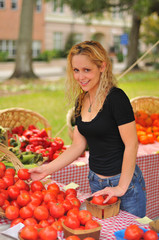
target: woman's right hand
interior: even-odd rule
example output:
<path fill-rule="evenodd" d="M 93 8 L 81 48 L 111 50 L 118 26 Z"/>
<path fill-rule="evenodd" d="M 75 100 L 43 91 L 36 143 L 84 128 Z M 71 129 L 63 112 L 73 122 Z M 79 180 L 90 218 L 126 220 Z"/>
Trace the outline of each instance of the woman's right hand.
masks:
<path fill-rule="evenodd" d="M 44 165 L 30 169 L 29 170 L 30 176 L 33 181 L 40 180 L 44 178 L 48 175 L 49 175 L 49 171 L 48 173 L 47 168 L 48 170 L 47 165 L 49 164 L 46 164 Z"/>

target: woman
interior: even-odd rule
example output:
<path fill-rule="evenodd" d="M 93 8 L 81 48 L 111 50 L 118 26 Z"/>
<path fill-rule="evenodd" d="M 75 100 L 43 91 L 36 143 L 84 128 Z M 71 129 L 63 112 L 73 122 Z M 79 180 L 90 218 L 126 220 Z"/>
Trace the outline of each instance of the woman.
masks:
<path fill-rule="evenodd" d="M 113 196 L 121 197 L 121 209 L 140 217 L 145 216 L 146 210 L 146 196 L 144 180 L 140 169 L 136 164 L 136 159 L 138 147 L 138 142 L 133 111 L 129 100 L 126 94 L 121 89 L 117 88 L 117 84 L 112 72 L 112 65 L 104 48 L 97 41 L 85 41 L 72 47 L 68 55 L 67 76 L 66 92 L 70 100 L 76 101 L 75 111 L 76 123 L 74 130 L 73 141 L 71 146 L 61 155 L 55 160 L 46 165 L 36 168 L 30 170 L 32 180 L 39 180 L 52 173 L 57 171 L 71 163 L 81 155 L 86 148 L 87 144 L 89 148 L 89 164 L 90 170 L 88 178 L 93 195 L 108 195 L 106 202 Z"/>

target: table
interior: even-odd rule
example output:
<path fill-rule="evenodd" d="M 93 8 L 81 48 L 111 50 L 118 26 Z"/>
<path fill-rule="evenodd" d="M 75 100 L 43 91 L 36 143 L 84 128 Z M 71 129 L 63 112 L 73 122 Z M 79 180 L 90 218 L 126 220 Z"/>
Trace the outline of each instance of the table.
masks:
<path fill-rule="evenodd" d="M 159 161 L 159 152 L 158 154 L 154 154 L 155 151 L 159 150 L 159 143 L 156 143 L 152 148 L 150 144 L 146 146 L 139 145 L 139 149 L 137 159 L 137 163 L 141 169 L 142 170 L 146 185 L 147 199 L 147 205 L 146 214 L 149 218 L 153 219 L 159 216 Z M 79 191 L 86 193 L 90 193 L 90 189 L 89 185 L 88 178 L 87 179 L 89 169 L 88 162 L 89 152 L 86 152 L 86 156 L 84 158 L 80 158 L 68 166 L 53 174 L 52 175 L 52 179 L 53 179 L 64 184 L 68 184 L 71 182 L 77 183 L 79 186 Z M 80 162 L 83 162 L 84 165 L 80 166 L 75 165 Z M 147 151 L 145 150 L 149 148 L 150 149 L 152 153 L 148 155 L 148 149 Z M 142 154 L 146 153 L 145 155 L 141 155 L 142 152 Z"/>
<path fill-rule="evenodd" d="M 114 235 L 114 232 L 125 228 L 131 224 L 135 224 L 146 229 L 150 229 L 148 225 L 139 223 L 135 220 L 137 218 L 136 216 L 126 212 L 120 210 L 119 214 L 116 216 L 102 220 L 94 217 L 93 218 L 99 222 L 102 226 L 100 237 L 100 239 L 98 240 L 104 240 L 108 239 L 112 240 L 116 239 Z M 0 232 L 1 232 L 6 229 L 9 227 L 9 225 L 7 225 L 8 227 L 6 228 L 6 224 L 11 224 L 10 223 L 10 220 L 0 218 Z M 80 200 L 82 204 L 82 209 L 86 208 L 85 207 L 85 205 L 84 201 L 89 195 L 88 193 L 84 194 L 84 193 L 78 191 L 78 197 Z M 58 232 L 58 239 L 60 240 L 64 240 L 63 231 L 62 232 Z M 4 237 L 4 236 L 0 234 L 0 239 L 12 240 L 11 239 L 10 237 Z M 58 183 L 56 181 L 52 181 L 52 182 L 56 182 L 62 190 L 64 184 Z"/>

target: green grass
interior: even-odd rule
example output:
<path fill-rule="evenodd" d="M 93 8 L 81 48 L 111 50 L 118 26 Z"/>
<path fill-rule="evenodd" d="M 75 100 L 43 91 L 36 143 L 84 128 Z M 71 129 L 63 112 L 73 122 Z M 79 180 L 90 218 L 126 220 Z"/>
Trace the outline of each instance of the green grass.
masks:
<path fill-rule="evenodd" d="M 30 82 L 25 81 L 24 84 L 20 85 L 13 83 L 5 85 L 4 83 L 0 85 L 0 92 L 8 91 L 7 95 L 1 96 L 0 101 L 0 108 L 3 109 L 15 107 L 20 107 L 33 110 L 39 113 L 45 117 L 49 122 L 52 127 L 52 134 L 54 137 L 57 133 L 59 137 L 62 137 L 66 145 L 72 143 L 68 135 L 68 130 L 66 126 L 62 131 L 62 129 L 66 124 L 66 117 L 68 110 L 71 106 L 68 106 L 65 98 L 64 85 L 64 79 L 61 79 L 61 81 L 54 83 L 46 82 L 46 85 L 41 84 L 37 84 L 32 81 Z M 123 89 L 126 92 L 130 99 L 139 96 L 159 96 L 159 72 L 155 71 L 153 72 L 133 72 L 128 74 L 119 81 L 119 87 Z M 18 92 L 22 90 L 25 92 Z M 57 132 L 61 131 L 59 134 Z"/>

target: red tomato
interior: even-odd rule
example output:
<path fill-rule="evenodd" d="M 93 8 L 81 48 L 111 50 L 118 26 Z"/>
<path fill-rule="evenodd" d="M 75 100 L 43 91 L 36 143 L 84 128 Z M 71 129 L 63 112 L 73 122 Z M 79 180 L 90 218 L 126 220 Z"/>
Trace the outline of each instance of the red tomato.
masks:
<path fill-rule="evenodd" d="M 40 205 L 42 206 L 37 206 L 34 210 L 34 216 L 38 221 L 39 219 L 39 221 L 48 219 L 49 215 L 49 213 L 47 207 Z"/>
<path fill-rule="evenodd" d="M 5 175 L 9 175 L 12 174 L 10 175 L 15 176 L 16 171 L 14 171 L 16 170 L 12 168 L 8 168 L 7 170 L 6 168 Z"/>
<path fill-rule="evenodd" d="M 80 209 L 74 208 L 70 209 L 67 213 L 67 216 L 71 216 L 76 217 L 78 218 L 79 210 Z"/>
<path fill-rule="evenodd" d="M 27 206 L 25 206 L 21 208 L 19 214 L 20 212 L 20 217 L 23 219 L 25 219 L 33 217 L 33 213 L 32 209 Z"/>
<path fill-rule="evenodd" d="M 33 181 L 31 184 L 31 191 L 35 192 L 36 191 L 40 191 L 44 188 L 43 184 L 39 181 Z"/>
<path fill-rule="evenodd" d="M 4 172 L 6 169 L 6 167 L 4 163 L 0 162 L 0 170 L 1 168 Z"/>
<path fill-rule="evenodd" d="M 55 183 L 50 183 L 52 184 L 49 184 L 47 189 L 49 190 L 56 191 L 58 194 L 60 191 L 60 190 L 59 186 Z"/>
<path fill-rule="evenodd" d="M 85 225 L 85 229 L 91 229 L 99 227 L 99 223 L 96 221 L 92 219 L 90 220 L 88 220 Z"/>
<path fill-rule="evenodd" d="M 118 201 L 118 197 L 114 196 L 110 198 L 107 202 L 107 204 L 112 204 Z"/>
<path fill-rule="evenodd" d="M 11 202 L 10 200 L 10 205 L 15 206 L 19 208 L 20 208 L 20 207 L 17 202 L 16 200 L 12 200 Z"/>
<path fill-rule="evenodd" d="M 34 196 L 41 200 L 42 201 L 44 197 L 44 196 L 41 191 L 36 191 L 32 193 L 33 198 Z"/>
<path fill-rule="evenodd" d="M 23 222 L 23 223 L 25 226 L 29 225 L 33 226 L 37 224 L 37 222 L 35 218 L 26 218 Z"/>
<path fill-rule="evenodd" d="M 6 199 L 5 196 L 4 197 L 1 193 L 0 196 L 0 207 L 2 207 Z"/>
<path fill-rule="evenodd" d="M 10 202 L 9 201 L 5 199 L 4 204 L 1 206 L 4 211 L 5 211 L 5 210 L 10 204 Z"/>
<path fill-rule="evenodd" d="M 67 189 L 65 192 L 65 195 L 69 195 L 70 194 L 75 195 L 76 198 L 77 194 L 77 191 L 75 189 L 69 188 L 71 189 Z"/>
<path fill-rule="evenodd" d="M 58 220 L 59 221 L 55 221 L 54 224 L 53 222 L 51 226 L 57 231 L 62 231 L 63 230 L 62 223 L 62 222 Z"/>
<path fill-rule="evenodd" d="M 4 177 L 5 173 L 3 170 L 3 169 L 0 168 L 0 178 Z"/>
<path fill-rule="evenodd" d="M 13 220 L 19 217 L 19 208 L 15 206 L 11 206 L 11 205 L 7 207 L 5 211 L 5 214 L 6 218 L 10 219 L 8 220 Z"/>
<path fill-rule="evenodd" d="M 46 220 L 42 220 L 39 222 L 40 228 L 42 228 L 46 227 L 50 225 L 48 221 L 45 219 Z"/>
<path fill-rule="evenodd" d="M 81 239 L 77 236 L 74 235 L 67 237 L 66 240 L 79 240 Z"/>
<path fill-rule="evenodd" d="M 65 210 L 65 212 L 66 212 L 71 209 L 72 209 L 73 206 L 72 206 L 71 202 L 67 199 L 65 199 L 62 204 L 63 204 L 63 206 Z"/>
<path fill-rule="evenodd" d="M 81 204 L 80 200 L 77 198 L 73 198 L 71 199 L 70 200 L 70 201 L 73 207 L 77 207 L 80 208 Z"/>
<path fill-rule="evenodd" d="M 79 219 L 81 224 L 84 225 L 85 225 L 87 221 L 92 219 L 92 215 L 91 212 L 90 212 L 87 210 L 80 210 L 78 216 Z"/>
<path fill-rule="evenodd" d="M 90 201 L 93 203 L 99 205 L 103 205 L 104 197 L 101 195 L 97 196 L 93 196 L 92 200 Z"/>
<path fill-rule="evenodd" d="M 156 232 L 152 230 L 149 230 L 145 232 L 144 235 L 144 240 L 158 240 L 158 236 Z"/>
<path fill-rule="evenodd" d="M 0 189 L 6 189 L 7 188 L 7 184 L 6 183 L 3 179 L 4 178 L 0 179 Z"/>
<path fill-rule="evenodd" d="M 52 226 L 48 226 L 46 227 L 41 230 L 40 229 L 39 235 L 40 239 L 43 240 L 49 240 L 47 239 L 56 240 L 57 238 L 57 232 Z"/>
<path fill-rule="evenodd" d="M 39 197 L 34 195 L 33 193 L 31 196 L 31 204 L 32 202 L 35 206 L 39 206 L 40 205 L 42 201 L 41 202 L 41 198 L 39 198 Z"/>
<path fill-rule="evenodd" d="M 24 226 L 20 232 L 20 236 L 22 239 L 29 240 L 37 240 L 38 238 L 38 230 L 32 226 L 25 226 L 25 228 Z"/>
<path fill-rule="evenodd" d="M 26 190 L 26 185 L 25 181 L 24 181 L 20 179 L 16 181 L 15 184 L 20 190 Z"/>
<path fill-rule="evenodd" d="M 68 217 L 64 220 L 64 224 L 68 227 L 72 229 L 75 229 L 80 227 L 80 222 L 78 218 L 76 217 L 70 216 L 66 216 Z"/>
<path fill-rule="evenodd" d="M 1 179 L 3 179 L 7 186 L 8 187 L 13 185 L 14 183 L 14 177 L 11 175 L 6 175 Z"/>
<path fill-rule="evenodd" d="M 31 200 L 30 194 L 27 192 L 23 192 L 17 197 L 17 201 L 18 205 L 22 207 L 27 205 Z"/>
<path fill-rule="evenodd" d="M 11 199 L 17 199 L 18 195 L 19 197 L 20 192 L 19 188 L 15 185 L 11 186 L 9 186 L 8 189 L 8 194 Z"/>
<path fill-rule="evenodd" d="M 43 198 L 45 203 L 47 203 L 51 201 L 56 200 L 56 197 L 54 191 L 49 190 L 51 191 L 47 190 L 46 193 L 45 193 Z"/>
<path fill-rule="evenodd" d="M 59 202 L 63 202 L 65 198 L 65 193 L 62 191 L 60 191 L 57 195 L 57 201 Z"/>
<path fill-rule="evenodd" d="M 9 195 L 8 194 L 8 190 L 2 189 L 0 187 L 0 190 L 1 196 L 2 194 L 5 198 L 6 199 L 8 200 Z"/>
<path fill-rule="evenodd" d="M 125 238 L 129 240 L 139 240 L 142 236 L 142 232 L 140 230 L 139 226 L 135 225 L 137 224 L 131 224 L 133 225 L 129 225 L 126 229 L 125 231 L 124 238 Z"/>
<path fill-rule="evenodd" d="M 55 218 L 59 218 L 63 216 L 65 212 L 65 209 L 61 203 L 53 203 L 50 207 L 49 211 L 50 209 L 50 215 L 54 217 Z"/>
<path fill-rule="evenodd" d="M 50 215 L 47 220 L 50 225 L 56 220 Z"/>
<path fill-rule="evenodd" d="M 18 224 L 19 223 L 23 223 L 25 221 L 21 218 L 18 218 L 14 219 L 11 223 L 10 227 L 12 227 Z"/>
<path fill-rule="evenodd" d="M 17 174 L 19 178 L 19 179 L 23 180 L 27 180 L 30 179 L 30 172 L 29 174 L 28 169 L 19 169 Z"/>

